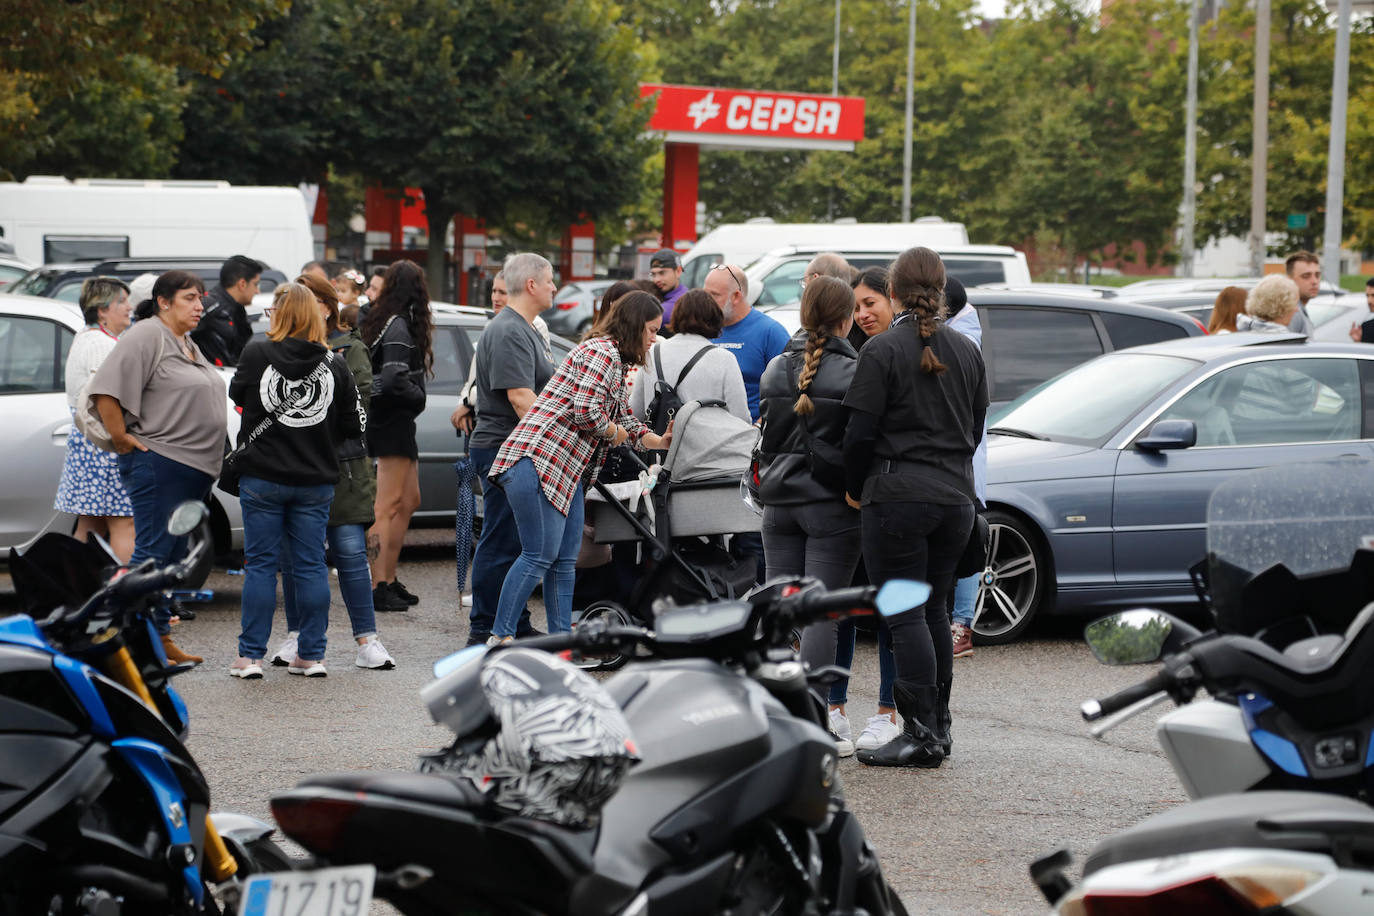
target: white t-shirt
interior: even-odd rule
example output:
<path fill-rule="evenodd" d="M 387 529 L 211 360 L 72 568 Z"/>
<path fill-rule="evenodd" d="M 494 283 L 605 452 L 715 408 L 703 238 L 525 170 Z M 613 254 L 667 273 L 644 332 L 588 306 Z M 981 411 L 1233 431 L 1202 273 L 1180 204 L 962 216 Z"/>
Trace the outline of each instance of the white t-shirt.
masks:
<path fill-rule="evenodd" d="M 106 359 L 117 343 L 117 339 L 99 327 L 85 328 L 75 336 L 67 357 L 64 381 L 68 406 L 75 411 L 77 397 L 82 387 Z"/>

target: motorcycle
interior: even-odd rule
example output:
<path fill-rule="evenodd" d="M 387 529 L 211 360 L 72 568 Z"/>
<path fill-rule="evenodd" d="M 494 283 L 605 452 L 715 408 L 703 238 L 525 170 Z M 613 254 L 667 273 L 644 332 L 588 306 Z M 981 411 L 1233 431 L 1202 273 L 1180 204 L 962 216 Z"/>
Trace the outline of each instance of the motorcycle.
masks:
<path fill-rule="evenodd" d="M 1374 889 L 1374 812 L 1367 806 L 1374 772 L 1374 691 L 1367 686 L 1374 655 L 1374 496 L 1374 469 L 1367 461 L 1340 461 L 1262 469 L 1237 476 L 1216 490 L 1208 507 L 1208 558 L 1192 571 L 1201 597 L 1217 626 L 1206 634 L 1172 615 L 1142 609 L 1115 614 L 1089 624 L 1085 636 L 1096 657 L 1105 664 L 1162 663 L 1158 673 L 1107 698 L 1085 702 L 1081 712 L 1097 736 L 1171 698 L 1179 705 L 1156 724 L 1159 742 L 1190 798 L 1198 800 L 1158 815 L 1103 841 L 1090 853 L 1077 888 L 1065 876 L 1070 856 L 1062 849 L 1031 865 L 1032 878 L 1063 916 L 1282 912 L 1315 916 L 1362 911 Z"/>
<path fill-rule="evenodd" d="M 1190 798 L 1261 789 L 1315 790 L 1369 801 L 1374 784 L 1374 692 L 1368 685 L 1374 664 L 1374 500 L 1369 496 L 1374 474 L 1368 461 L 1294 464 L 1248 472 L 1219 487 L 1209 504 L 1208 559 L 1195 570 L 1200 591 L 1218 626 L 1205 634 L 1172 615 L 1150 610 L 1127 611 L 1094 621 L 1084 634 L 1097 659 L 1109 665 L 1161 662 L 1156 674 L 1109 697 L 1083 703 L 1082 714 L 1096 736 L 1169 699 L 1179 706 L 1157 721 L 1157 738 Z"/>
<path fill-rule="evenodd" d="M 619 914 L 623 916 L 718 913 L 905 914 L 857 820 L 846 808 L 824 704 L 811 688 L 829 684 L 843 669 L 807 671 L 788 648 L 794 627 L 861 614 L 895 614 L 923 604 L 931 591 L 924 583 L 904 582 L 827 592 L 814 580 L 776 581 L 746 599 L 658 609 L 653 630 L 592 619 L 569 633 L 520 640 L 508 648 L 471 647 L 440 662 L 422 697 L 435 721 L 453 730 L 454 743 L 422 760 L 421 773 L 339 773 L 311 777 L 270 800 L 281 830 L 315 856 L 321 872 L 255 876 L 246 884 L 244 916 L 266 916 L 306 894 L 329 894 L 325 916 L 355 916 L 375 892 L 405 913 Z M 632 662 L 601 685 L 575 664 L 594 657 L 628 657 Z"/>
<path fill-rule="evenodd" d="M 117 916 L 122 913 L 210 913 L 236 898 L 236 873 L 291 867 L 291 861 L 271 842 L 272 826 L 241 815 L 209 813 L 209 791 L 204 777 L 184 744 L 189 722 L 187 707 L 169 680 L 194 666 L 169 664 L 153 622 L 156 606 L 171 600 L 166 590 L 182 582 L 208 551 L 207 510 L 202 503 L 186 502 L 173 511 L 167 528 L 174 536 L 190 536 L 191 548 L 183 561 L 159 569 L 151 559 L 104 582 L 103 571 L 119 562 L 98 537 L 82 543 L 62 534 L 47 534 L 9 565 L 25 613 L 0 619 L 0 912 Z"/>

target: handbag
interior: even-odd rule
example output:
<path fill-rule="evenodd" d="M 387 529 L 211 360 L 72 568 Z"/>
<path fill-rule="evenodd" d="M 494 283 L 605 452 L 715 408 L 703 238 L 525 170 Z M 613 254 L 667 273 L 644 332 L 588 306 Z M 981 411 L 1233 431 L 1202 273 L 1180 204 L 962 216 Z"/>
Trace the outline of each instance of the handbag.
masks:
<path fill-rule="evenodd" d="M 990 529 L 985 515 L 980 512 L 975 514 L 974 523 L 967 542 L 955 570 L 955 579 L 960 579 L 983 572 L 987 565 L 990 542 Z"/>
<path fill-rule="evenodd" d="M 796 414 L 797 420 L 804 436 L 804 447 L 807 464 L 813 478 L 829 490 L 844 490 L 846 472 L 841 449 L 832 444 L 816 438 L 810 432 L 806 415 Z M 792 390 L 797 391 L 798 387 L 795 360 L 788 360 L 789 383 Z"/>
<path fill-rule="evenodd" d="M 298 407 L 312 395 L 308 388 L 300 397 L 289 403 L 284 400 L 258 424 L 242 444 L 229 452 L 224 456 L 218 481 L 216 487 L 229 495 L 238 496 L 240 491 L 241 465 L 243 456 L 250 445 L 287 411 Z M 328 354 L 306 379 L 311 380 L 322 378 L 324 373 L 329 371 L 328 363 L 333 354 Z"/>

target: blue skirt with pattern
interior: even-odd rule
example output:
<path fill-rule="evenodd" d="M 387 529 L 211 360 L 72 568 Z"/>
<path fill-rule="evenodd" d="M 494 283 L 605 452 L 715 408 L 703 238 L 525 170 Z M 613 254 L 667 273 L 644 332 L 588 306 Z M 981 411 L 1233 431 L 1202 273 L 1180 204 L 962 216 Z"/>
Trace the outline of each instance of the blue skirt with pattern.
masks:
<path fill-rule="evenodd" d="M 74 424 L 69 431 L 64 466 L 55 501 L 55 510 L 69 514 L 102 517 L 133 516 L 132 505 L 122 483 L 117 465 L 117 454 L 96 449 Z"/>

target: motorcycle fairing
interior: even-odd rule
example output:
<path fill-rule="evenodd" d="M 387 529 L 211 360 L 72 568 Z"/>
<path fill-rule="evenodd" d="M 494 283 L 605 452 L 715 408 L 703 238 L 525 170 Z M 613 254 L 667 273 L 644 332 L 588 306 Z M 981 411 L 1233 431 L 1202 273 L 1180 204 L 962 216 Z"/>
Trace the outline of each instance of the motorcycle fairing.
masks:
<path fill-rule="evenodd" d="M 43 635 L 33 618 L 26 615 L 12 615 L 0 619 L 0 642 L 23 646 L 52 654 L 56 654 Z"/>
<path fill-rule="evenodd" d="M 1246 726 L 1253 742 L 1263 755 L 1283 771 L 1297 777 L 1307 778 L 1309 774 L 1298 748 L 1293 742 L 1260 726 L 1255 718 L 1274 707 L 1267 699 L 1253 693 L 1247 693 L 1238 698 Z"/>
<path fill-rule="evenodd" d="M 205 817 L 204 806 L 190 804 L 181 781 L 173 770 L 173 764 L 177 763 L 167 749 L 144 739 L 130 738 L 113 741 L 112 746 L 143 780 L 154 797 L 171 845 L 196 850 L 202 848 Z M 204 885 L 200 875 L 199 862 L 194 859 L 180 869 L 188 892 L 198 907 L 203 901 Z"/>

